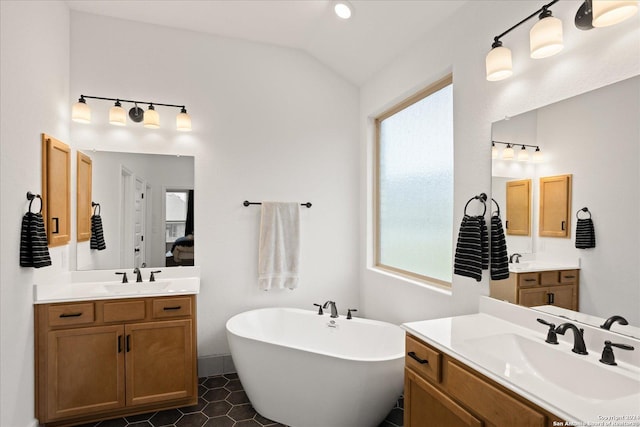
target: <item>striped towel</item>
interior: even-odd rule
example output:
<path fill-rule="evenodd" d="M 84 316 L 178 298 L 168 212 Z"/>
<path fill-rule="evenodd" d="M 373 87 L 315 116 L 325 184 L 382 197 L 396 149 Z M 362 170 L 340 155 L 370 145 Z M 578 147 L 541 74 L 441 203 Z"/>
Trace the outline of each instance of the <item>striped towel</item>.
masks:
<path fill-rule="evenodd" d="M 577 221 L 576 230 L 576 236 L 575 247 L 580 249 L 595 248 L 596 244 L 595 232 L 593 222 L 591 218 L 580 219 L 580 217 Z"/>
<path fill-rule="evenodd" d="M 38 268 L 52 265 L 49 253 L 47 238 L 42 215 L 38 213 L 27 212 L 24 216 L 22 221 L 20 251 L 20 266 L 25 267 L 31 267 Z"/>
<path fill-rule="evenodd" d="M 484 216 L 477 216 L 480 226 L 481 248 L 482 269 L 485 270 L 489 268 L 489 244 L 488 231 L 486 223 Z"/>
<path fill-rule="evenodd" d="M 492 280 L 500 280 L 509 278 L 508 255 L 506 241 L 500 217 L 494 214 L 491 218 L 491 261 L 490 276 Z"/>
<path fill-rule="evenodd" d="M 483 249 L 482 226 L 484 219 L 482 216 L 471 216 L 465 215 L 463 219 L 460 227 L 454 260 L 454 274 L 473 278 L 480 282 L 482 276 L 483 258 Z M 486 223 L 485 225 L 485 235 L 486 233 Z"/>
<path fill-rule="evenodd" d="M 106 246 L 103 233 L 102 223 L 100 215 L 92 215 L 91 220 L 91 229 L 90 248 L 93 249 L 102 250 L 106 249 Z"/>

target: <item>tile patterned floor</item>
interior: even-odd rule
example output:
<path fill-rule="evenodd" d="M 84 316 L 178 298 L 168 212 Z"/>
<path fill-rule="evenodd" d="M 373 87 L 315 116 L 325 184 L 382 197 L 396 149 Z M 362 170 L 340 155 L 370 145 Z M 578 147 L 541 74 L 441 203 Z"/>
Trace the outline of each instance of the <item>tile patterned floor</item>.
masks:
<path fill-rule="evenodd" d="M 96 423 L 85 424 L 79 427 L 286 427 L 281 424 L 267 419 L 258 414 L 252 406 L 236 373 L 217 376 L 199 378 L 199 402 L 194 406 L 108 420 Z M 401 397 L 379 427 L 403 427 L 403 400 Z"/>

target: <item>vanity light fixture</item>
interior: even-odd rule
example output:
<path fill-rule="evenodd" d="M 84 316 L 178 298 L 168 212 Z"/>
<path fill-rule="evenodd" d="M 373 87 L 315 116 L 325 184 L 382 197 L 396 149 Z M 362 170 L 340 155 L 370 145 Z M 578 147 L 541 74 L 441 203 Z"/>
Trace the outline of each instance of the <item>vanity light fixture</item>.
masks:
<path fill-rule="evenodd" d="M 81 95 L 79 101 L 72 106 L 72 120 L 81 123 L 90 123 L 91 119 L 91 112 L 89 107 L 86 102 L 86 99 L 93 99 L 100 100 L 115 101 L 115 105 L 109 109 L 109 123 L 115 125 L 122 126 L 126 124 L 126 112 L 120 103 L 131 103 L 135 105 L 129 110 L 128 115 L 131 120 L 136 123 L 143 122 L 144 127 L 156 129 L 160 127 L 160 120 L 158 112 L 155 110 L 155 106 L 160 106 L 180 108 L 180 111 L 176 117 L 176 129 L 180 131 L 191 131 L 191 119 L 184 105 L 171 104 L 141 101 L 129 100 L 118 98 L 112 98 Z M 139 107 L 138 104 L 148 104 L 148 108 L 146 111 Z"/>
<path fill-rule="evenodd" d="M 119 100 L 116 100 L 115 105 L 109 109 L 109 123 L 113 125 L 122 126 L 126 126 L 126 113 Z"/>
<path fill-rule="evenodd" d="M 334 11 L 336 15 L 340 18 L 345 20 L 351 18 L 353 11 L 353 7 L 348 1 L 344 0 L 334 2 Z"/>
<path fill-rule="evenodd" d="M 517 160 L 520 161 L 528 161 L 530 157 L 528 152 L 525 146 L 523 144 L 522 146 L 518 153 Z"/>
<path fill-rule="evenodd" d="M 617 24 L 629 18 L 638 12 L 639 5 L 637 1 L 596 0 L 585 0 L 578 10 L 574 20 L 576 27 L 582 30 L 589 30 L 595 27 L 604 27 Z"/>
<path fill-rule="evenodd" d="M 563 35 L 562 20 L 553 17 L 549 8 L 560 0 L 553 0 L 494 38 L 491 51 L 486 55 L 486 77 L 488 81 L 498 81 L 508 78 L 513 74 L 511 54 L 510 49 L 504 47 L 501 38 L 516 28 L 538 15 L 539 21 L 530 29 L 530 56 L 535 59 L 553 56 L 563 49 Z M 640 6 L 640 1 L 594 0 L 585 0 L 576 13 L 574 21 L 576 28 L 583 30 L 587 30 L 597 27 L 604 27 L 614 25 L 627 19 L 637 13 Z"/>
<path fill-rule="evenodd" d="M 538 163 L 543 160 L 543 156 L 539 146 L 524 144 L 514 144 L 507 142 L 492 140 L 492 159 L 496 159 L 499 158 L 497 144 L 501 144 L 507 146 L 502 151 L 501 160 L 513 160 L 514 158 L 519 161 L 527 161 L 531 160 L 534 162 Z M 535 148 L 535 151 L 531 157 L 526 147 Z M 515 151 L 513 146 L 521 146 L 521 148 L 518 152 L 517 158 L 515 155 Z"/>

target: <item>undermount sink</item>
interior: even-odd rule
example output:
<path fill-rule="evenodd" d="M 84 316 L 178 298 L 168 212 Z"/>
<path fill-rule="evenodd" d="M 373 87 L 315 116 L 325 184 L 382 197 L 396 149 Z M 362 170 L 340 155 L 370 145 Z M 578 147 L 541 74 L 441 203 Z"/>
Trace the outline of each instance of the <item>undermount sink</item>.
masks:
<path fill-rule="evenodd" d="M 569 350 L 543 342 L 538 342 L 517 334 L 506 333 L 467 340 L 472 349 L 480 355 L 488 356 L 495 362 L 504 363 L 504 374 L 508 377 L 535 378 L 554 385 L 570 392 L 577 396 L 588 399 L 607 400 L 613 400 L 623 397 L 640 394 L 640 377 L 637 373 L 629 376 L 617 372 L 609 367 L 575 354 Z"/>
<path fill-rule="evenodd" d="M 551 270 L 561 270 L 576 269 L 580 266 L 573 265 L 542 261 L 521 261 L 523 262 L 511 263 L 508 264 L 509 270 L 511 272 L 527 272 Z"/>
<path fill-rule="evenodd" d="M 140 282 L 112 284 L 104 285 L 105 290 L 109 293 L 113 294 L 124 295 L 147 293 L 161 293 L 168 289 L 171 283 L 170 281 L 158 281 L 156 282 Z"/>

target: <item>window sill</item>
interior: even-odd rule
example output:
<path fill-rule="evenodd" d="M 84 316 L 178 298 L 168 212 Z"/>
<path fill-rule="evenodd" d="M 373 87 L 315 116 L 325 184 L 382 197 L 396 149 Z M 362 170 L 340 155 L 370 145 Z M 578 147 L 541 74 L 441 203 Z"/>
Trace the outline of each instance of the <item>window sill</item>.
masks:
<path fill-rule="evenodd" d="M 416 286 L 447 296 L 452 296 L 452 290 L 450 286 L 448 287 L 425 280 L 421 280 L 410 276 L 388 270 L 378 266 L 369 267 L 368 270 L 384 276 L 398 280 Z"/>

